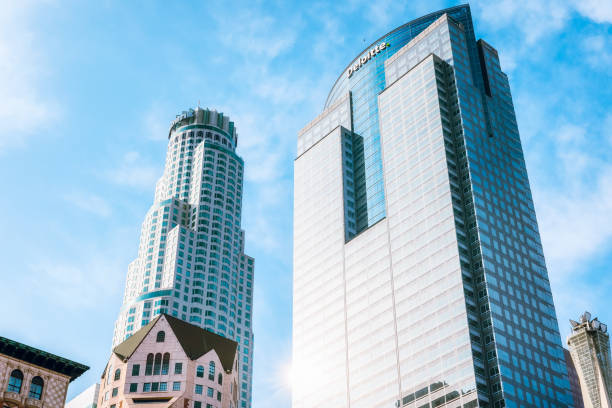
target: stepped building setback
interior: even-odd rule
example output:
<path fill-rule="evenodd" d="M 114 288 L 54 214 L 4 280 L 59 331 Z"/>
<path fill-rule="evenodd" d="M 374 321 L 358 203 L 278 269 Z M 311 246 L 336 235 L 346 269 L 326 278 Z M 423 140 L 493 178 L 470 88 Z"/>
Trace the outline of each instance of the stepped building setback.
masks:
<path fill-rule="evenodd" d="M 168 136 L 168 147 L 164 172 L 156 186 L 154 202 L 143 221 L 137 258 L 129 265 L 123 302 L 114 330 L 113 347 L 123 342 L 158 315 L 165 313 L 233 340 L 239 343 L 239 408 L 246 408 L 251 406 L 251 385 L 254 338 L 252 328 L 254 259 L 244 253 L 244 232 L 241 227 L 244 162 L 236 153 L 238 137 L 234 123 L 222 113 L 199 107 L 179 114 L 171 124 Z"/>
<path fill-rule="evenodd" d="M 368 46 L 341 72 L 328 97 L 323 112 L 298 134 L 295 164 L 293 338 L 293 408 L 492 407 L 568 408 L 573 406 L 560 336 L 508 80 L 501 68 L 497 51 L 483 40 L 476 40 L 469 5 L 462 5 L 426 15 L 391 31 Z"/>

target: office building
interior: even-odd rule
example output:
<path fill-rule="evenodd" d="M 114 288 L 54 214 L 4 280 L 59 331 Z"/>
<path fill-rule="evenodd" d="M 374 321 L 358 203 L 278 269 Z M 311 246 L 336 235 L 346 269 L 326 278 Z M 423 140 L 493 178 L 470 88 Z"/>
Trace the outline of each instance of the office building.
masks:
<path fill-rule="evenodd" d="M 571 356 L 579 381 L 584 407 L 589 408 L 612 408 L 612 366 L 610 352 L 610 342 L 606 324 L 601 323 L 597 318 L 591 319 L 590 312 L 585 312 L 580 318 L 578 322 L 571 320 L 572 332 L 568 339 Z"/>
<path fill-rule="evenodd" d="M 103 408 L 167 407 L 212 408 L 236 408 L 238 404 L 238 346 L 236 342 L 165 314 L 161 314 L 114 348 L 101 379 L 101 386 L 98 401 L 98 407 Z"/>
<path fill-rule="evenodd" d="M 570 389 L 573 401 L 574 408 L 584 408 L 584 404 L 582 394 L 579 377 L 572 359 L 571 354 L 568 350 L 564 348 L 564 355 L 567 369 L 568 373 L 568 377 L 570 385 Z"/>
<path fill-rule="evenodd" d="M 222 113 L 198 107 L 178 115 L 171 124 L 168 136 L 168 147 L 164 171 L 156 186 L 154 202 L 143 221 L 137 258 L 129 265 L 123 302 L 115 327 L 113 346 L 117 346 L 152 320 L 155 316 L 166 313 L 240 343 L 240 388 L 240 408 L 250 407 L 254 335 L 252 329 L 254 260 L 244 253 L 244 232 L 241 227 L 244 162 L 236 153 L 238 137 L 234 123 Z"/>
<path fill-rule="evenodd" d="M 330 92 L 322 113 L 298 134 L 295 165 L 293 333 L 293 408 L 336 407 L 454 407 L 573 407 L 558 327 L 507 76 L 501 70 L 497 51 L 483 40 L 476 41 L 468 4 L 426 15 L 391 31 L 368 46 L 341 73 Z"/>
<path fill-rule="evenodd" d="M 66 395 L 69 384 L 90 368 L 87 366 L 24 344 L 5 338 L 0 336 L 0 407 L 5 408 L 63 408 L 65 403 Z"/>
<path fill-rule="evenodd" d="M 100 384 L 96 382 L 89 387 L 73 398 L 65 404 L 64 408 L 97 408 L 97 404 L 99 392 Z"/>

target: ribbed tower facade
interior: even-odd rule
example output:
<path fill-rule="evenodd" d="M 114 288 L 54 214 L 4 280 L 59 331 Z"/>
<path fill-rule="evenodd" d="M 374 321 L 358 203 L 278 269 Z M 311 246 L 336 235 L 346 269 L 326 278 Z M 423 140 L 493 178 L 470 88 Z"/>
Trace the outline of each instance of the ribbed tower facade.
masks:
<path fill-rule="evenodd" d="M 607 325 L 602 323 L 597 318 L 591 319 L 590 312 L 585 312 L 578 322 L 571 320 L 572 332 L 568 339 L 571 355 L 579 380 L 585 408 L 612 408 L 612 364 L 610 352 L 610 342 Z"/>
<path fill-rule="evenodd" d="M 171 124 L 168 137 L 168 147 L 164 172 L 156 186 L 155 199 L 143 222 L 137 258 L 129 265 L 123 302 L 114 330 L 113 346 L 119 344 L 160 313 L 166 313 L 239 342 L 240 385 L 240 407 L 250 407 L 253 351 L 254 338 L 252 328 L 254 259 L 244 253 L 244 232 L 241 228 L 244 162 L 236 153 L 238 138 L 234 123 L 221 112 L 199 108 L 181 113 Z"/>
<path fill-rule="evenodd" d="M 295 165 L 293 338 L 294 408 L 332 407 L 336 408 L 509 407 L 567 408 L 573 406 L 558 327 L 508 79 L 501 68 L 497 51 L 483 40 L 476 40 L 469 6 L 462 5 L 423 16 L 389 32 L 362 51 L 340 74 L 329 95 L 323 112 L 298 134 Z"/>

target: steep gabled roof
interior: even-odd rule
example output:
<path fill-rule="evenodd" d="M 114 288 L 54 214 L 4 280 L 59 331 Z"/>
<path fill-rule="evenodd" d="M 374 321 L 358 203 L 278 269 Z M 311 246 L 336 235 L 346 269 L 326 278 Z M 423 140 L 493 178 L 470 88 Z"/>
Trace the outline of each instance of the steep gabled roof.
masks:
<path fill-rule="evenodd" d="M 232 371 L 234 359 L 237 351 L 237 343 L 214 333 L 176 318 L 168 315 L 164 315 L 188 357 L 192 360 L 194 360 L 214 349 L 218 356 L 225 371 Z"/>
<path fill-rule="evenodd" d="M 113 351 L 117 356 L 124 360 L 130 357 L 142 342 L 146 336 L 162 317 L 165 318 L 180 344 L 184 352 L 191 360 L 195 360 L 205 354 L 214 349 L 218 356 L 225 371 L 232 372 L 234 359 L 237 351 L 237 343 L 231 340 L 166 314 L 162 314 L 154 319 L 116 347 Z"/>
<path fill-rule="evenodd" d="M 140 329 L 131 336 L 121 343 L 114 348 L 113 351 L 117 356 L 123 360 L 129 359 L 134 352 L 150 331 L 161 317 L 161 315 L 155 318 L 145 326 Z"/>

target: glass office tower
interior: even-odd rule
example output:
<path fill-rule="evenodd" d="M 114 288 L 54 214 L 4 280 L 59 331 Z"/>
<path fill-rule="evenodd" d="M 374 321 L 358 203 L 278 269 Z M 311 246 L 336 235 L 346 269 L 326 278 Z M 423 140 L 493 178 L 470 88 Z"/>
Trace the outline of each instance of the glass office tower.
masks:
<path fill-rule="evenodd" d="M 166 313 L 231 339 L 239 343 L 240 387 L 238 391 L 241 407 L 250 407 L 254 335 L 252 329 L 254 259 L 244 253 L 244 232 L 241 228 L 241 215 L 244 162 L 235 152 L 238 138 L 234 122 L 220 112 L 199 108 L 181 113 L 171 124 L 168 137 L 168 148 L 164 172 L 156 186 L 154 203 L 146 215 L 142 226 L 138 256 L 129 266 L 122 308 L 115 324 L 113 347 L 122 342 L 160 313 Z"/>
<path fill-rule="evenodd" d="M 469 6 L 463 5 L 434 13 L 405 24 L 377 40 L 348 65 L 331 90 L 323 112 L 300 132 L 295 163 L 293 353 L 294 376 L 293 407 L 413 407 L 572 407 L 565 362 L 507 77 L 501 70 L 496 50 L 482 40 L 475 40 Z"/>

